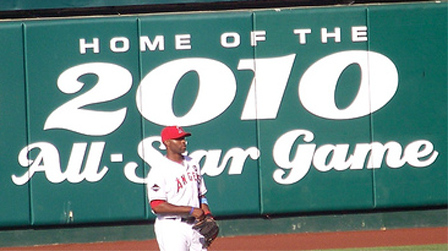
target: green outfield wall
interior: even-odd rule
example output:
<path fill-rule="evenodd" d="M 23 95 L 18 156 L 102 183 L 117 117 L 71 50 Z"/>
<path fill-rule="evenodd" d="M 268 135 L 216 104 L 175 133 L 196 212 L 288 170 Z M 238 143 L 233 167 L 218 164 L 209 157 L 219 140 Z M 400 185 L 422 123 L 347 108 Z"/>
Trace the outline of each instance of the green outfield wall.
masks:
<path fill-rule="evenodd" d="M 326 212 L 375 211 L 447 206 L 447 2 L 421 3 L 320 7 L 116 16 L 15 20 L 0 20 L 0 150 L 0 185 L 2 192 L 0 212 L 0 227 L 55 226 L 142 221 L 154 219 L 146 197 L 146 178 L 154 160 L 164 154 L 159 134 L 164 125 L 180 125 L 193 134 L 188 140 L 189 154 L 200 160 L 208 191 L 207 196 L 214 214 L 220 217 L 252 217 Z"/>

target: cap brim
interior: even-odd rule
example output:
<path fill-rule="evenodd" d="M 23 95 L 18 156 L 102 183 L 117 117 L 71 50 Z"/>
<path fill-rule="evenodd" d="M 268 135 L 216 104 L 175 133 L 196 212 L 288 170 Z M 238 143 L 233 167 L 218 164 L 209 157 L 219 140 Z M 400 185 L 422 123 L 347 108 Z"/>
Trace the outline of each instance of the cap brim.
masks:
<path fill-rule="evenodd" d="M 172 139 L 178 139 L 191 136 L 191 133 L 184 133 L 182 134 L 177 137 L 169 138 Z"/>
<path fill-rule="evenodd" d="M 187 133 L 181 134 L 183 135 L 178 138 L 187 137 L 191 136 L 191 133 L 185 132 Z"/>

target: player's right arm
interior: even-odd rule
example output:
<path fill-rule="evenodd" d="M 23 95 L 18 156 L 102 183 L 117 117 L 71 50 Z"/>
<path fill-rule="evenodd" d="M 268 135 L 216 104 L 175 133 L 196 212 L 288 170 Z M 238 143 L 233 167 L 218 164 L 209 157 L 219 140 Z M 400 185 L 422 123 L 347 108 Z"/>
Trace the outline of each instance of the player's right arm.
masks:
<path fill-rule="evenodd" d="M 205 217 L 204 212 L 201 208 L 196 208 L 188 206 L 177 206 L 167 202 L 163 200 L 152 200 L 150 204 L 153 211 L 157 214 L 165 214 L 174 215 L 172 214 L 178 215 L 182 217 L 192 216 L 196 218 L 197 219 L 201 220 Z"/>

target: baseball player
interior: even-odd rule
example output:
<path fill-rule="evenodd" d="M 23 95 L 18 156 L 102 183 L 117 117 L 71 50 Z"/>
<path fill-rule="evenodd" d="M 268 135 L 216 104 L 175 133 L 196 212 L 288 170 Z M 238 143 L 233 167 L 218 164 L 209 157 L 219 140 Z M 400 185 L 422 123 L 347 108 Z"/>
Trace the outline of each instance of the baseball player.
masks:
<path fill-rule="evenodd" d="M 191 133 L 185 132 L 181 127 L 175 126 L 170 126 L 163 129 L 161 133 L 161 139 L 166 148 L 166 155 L 158 161 L 151 168 L 147 185 L 149 202 L 153 212 L 157 215 L 154 226 L 156 237 L 160 250 L 173 251 L 202 250 L 207 250 L 203 236 L 193 228 L 194 224 L 202 220 L 211 214 L 205 194 L 207 190 L 201 173 L 199 164 L 189 157 L 184 155 L 187 143 L 185 137 L 191 136 Z"/>

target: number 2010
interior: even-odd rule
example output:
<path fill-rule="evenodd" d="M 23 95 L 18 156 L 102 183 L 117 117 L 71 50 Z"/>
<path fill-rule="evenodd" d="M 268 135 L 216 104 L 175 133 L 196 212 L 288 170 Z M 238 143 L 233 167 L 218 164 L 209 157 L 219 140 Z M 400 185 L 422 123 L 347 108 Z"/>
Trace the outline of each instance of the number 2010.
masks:
<path fill-rule="evenodd" d="M 358 118 L 372 113 L 380 109 L 392 99 L 398 89 L 398 72 L 393 62 L 384 55 L 371 51 L 351 50 L 331 54 L 313 63 L 305 72 L 299 81 L 298 92 L 299 99 L 305 109 L 316 116 L 329 119 L 342 120 Z M 183 58 L 164 63 L 149 72 L 141 81 L 136 93 L 136 104 L 139 111 L 146 120 L 161 125 L 175 125 L 188 126 L 202 124 L 219 116 L 229 107 L 235 98 L 237 86 L 235 77 L 231 69 L 221 62 L 210 58 Z M 127 107 L 112 111 L 101 111 L 82 108 L 87 105 L 103 103 L 115 100 L 129 92 L 133 81 L 131 73 L 126 69 L 116 64 L 100 62 L 81 64 L 67 69 L 58 78 L 57 85 L 61 92 L 68 94 L 75 94 L 83 88 L 84 83 L 78 81 L 79 77 L 91 73 L 98 77 L 98 82 L 91 90 L 70 100 L 53 111 L 46 120 L 44 129 L 64 129 L 91 136 L 101 136 L 109 134 L 119 128 L 126 118 Z M 237 70 L 250 70 L 255 73 L 241 113 L 241 120 L 263 120 L 276 118 L 289 78 L 297 54 L 268 58 L 240 59 Z M 345 68 L 355 63 L 361 68 L 361 79 L 358 92 L 352 103 L 345 109 L 338 109 L 334 99 L 334 94 L 338 80 Z M 178 117 L 173 113 L 172 102 L 176 87 L 183 75 L 192 71 L 196 72 L 199 78 L 199 87 L 193 106 L 184 116 Z"/>

